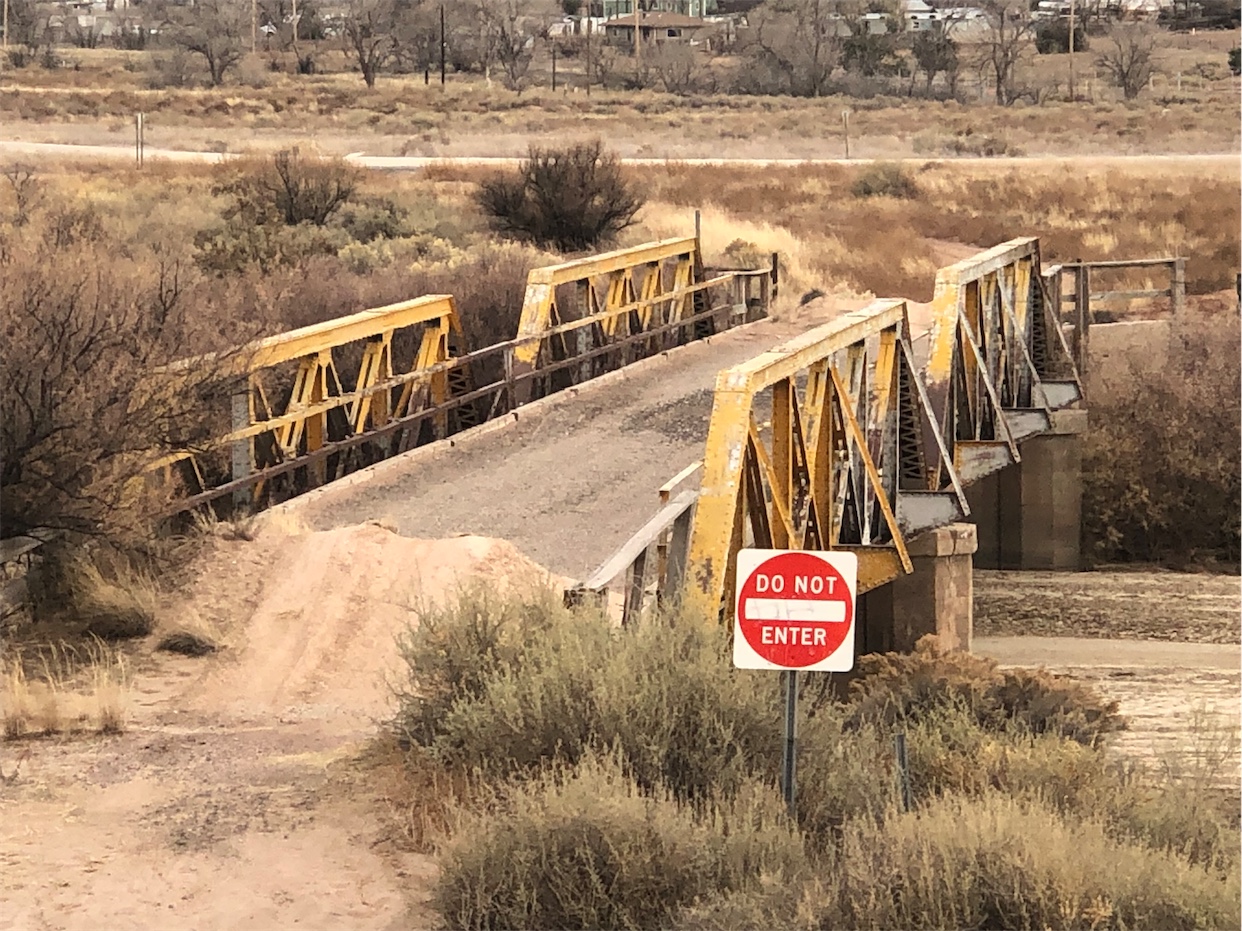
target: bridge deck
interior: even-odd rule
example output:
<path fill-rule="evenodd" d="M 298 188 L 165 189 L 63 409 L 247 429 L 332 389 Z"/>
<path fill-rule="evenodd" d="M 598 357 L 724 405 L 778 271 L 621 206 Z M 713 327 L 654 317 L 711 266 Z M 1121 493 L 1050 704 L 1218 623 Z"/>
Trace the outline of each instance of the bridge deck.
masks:
<path fill-rule="evenodd" d="M 286 504 L 318 530 L 376 519 L 388 520 L 404 536 L 431 538 L 470 533 L 507 539 L 554 573 L 581 579 L 600 565 L 658 508 L 657 488 L 685 466 L 702 457 L 716 376 L 721 370 L 751 358 L 815 324 L 803 317 L 795 322 L 764 320 L 625 369 L 623 377 L 582 384 L 575 396 L 559 395 L 551 402 L 519 410 L 518 422 L 485 434 L 414 451 Z"/>

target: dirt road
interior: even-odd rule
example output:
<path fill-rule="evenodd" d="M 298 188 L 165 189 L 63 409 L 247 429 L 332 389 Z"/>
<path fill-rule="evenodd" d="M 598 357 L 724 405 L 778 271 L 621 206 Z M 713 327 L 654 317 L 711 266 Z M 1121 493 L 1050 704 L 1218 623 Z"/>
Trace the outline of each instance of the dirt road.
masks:
<path fill-rule="evenodd" d="M 435 864 L 405 844 L 384 795 L 384 781 L 366 749 L 391 707 L 387 683 L 399 668 L 396 637 L 413 619 L 410 608 L 424 599 L 437 599 L 473 574 L 513 583 L 540 573 L 508 544 L 476 538 L 415 541 L 371 525 L 320 533 L 263 531 L 256 540 L 221 541 L 208 550 L 191 589 L 164 609 L 172 621 L 195 611 L 226 645 L 215 657 L 188 659 L 137 648 L 127 733 L 110 738 L 0 742 L 0 929 L 167 929 L 414 929 L 435 924 L 426 904 Z"/>
<path fill-rule="evenodd" d="M 678 164 L 707 167 L 735 166 L 750 167 L 771 167 L 805 165 L 856 165 L 879 161 L 902 161 L 920 165 L 944 162 L 998 166 L 1030 164 L 1050 165 L 1060 163 L 1108 167 L 1174 165 L 1189 169 L 1200 165 L 1236 163 L 1236 155 L 1225 154 L 1020 156 L 998 157 L 822 158 L 727 158 L 703 156 L 687 156 L 671 153 L 666 156 L 626 156 L 619 158 L 623 164 L 635 166 L 664 164 L 671 160 Z M 72 142 L 42 142 L 8 139 L 0 141 L 0 160 L 41 159 L 55 158 L 75 160 L 134 163 L 135 151 L 134 144 L 88 144 Z M 503 168 L 516 166 L 522 158 L 514 156 L 402 156 L 370 155 L 363 151 L 340 150 L 330 145 L 323 149 L 327 154 L 340 155 L 363 168 L 396 171 L 417 171 L 436 165 Z M 145 146 L 143 159 L 196 163 L 217 163 L 239 154 Z M 273 150 L 290 145 L 314 143 L 315 139 L 274 137 L 259 144 L 255 148 Z"/>

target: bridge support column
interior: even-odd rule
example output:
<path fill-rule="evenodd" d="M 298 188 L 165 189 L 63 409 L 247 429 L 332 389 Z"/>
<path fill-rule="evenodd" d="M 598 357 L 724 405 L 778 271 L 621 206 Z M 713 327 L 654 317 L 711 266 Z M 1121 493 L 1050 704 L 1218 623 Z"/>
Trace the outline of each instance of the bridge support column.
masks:
<path fill-rule="evenodd" d="M 1078 570 L 1080 563 L 1082 476 L 1081 436 L 1087 428 L 1087 410 L 1063 410 L 1052 413 L 1052 432 L 1028 438 L 1020 446 L 1021 461 L 966 488 L 972 518 L 978 530 L 978 551 L 974 562 L 978 568 L 1040 570 Z"/>
<path fill-rule="evenodd" d="M 973 555 L 976 549 L 975 527 L 967 523 L 958 523 L 924 533 L 907 544 L 915 571 L 863 595 L 856 649 L 858 654 L 881 652 L 912 652 L 918 639 L 928 634 L 937 635 L 944 649 L 969 651 L 971 647 L 973 612 Z"/>

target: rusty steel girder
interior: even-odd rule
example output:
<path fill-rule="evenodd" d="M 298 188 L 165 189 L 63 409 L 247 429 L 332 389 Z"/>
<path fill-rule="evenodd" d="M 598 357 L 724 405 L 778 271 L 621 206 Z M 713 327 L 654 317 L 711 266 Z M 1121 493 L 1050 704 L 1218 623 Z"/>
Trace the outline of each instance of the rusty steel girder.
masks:
<path fill-rule="evenodd" d="M 1041 274 L 1037 238 L 1014 239 L 937 272 L 927 358 L 921 374 L 949 452 L 932 462 L 931 483 L 933 488 L 945 488 L 950 463 L 962 481 L 970 483 L 1020 460 L 1019 444 L 1024 438 L 1050 430 L 1052 412 L 1083 399 L 1081 382 Z"/>
<path fill-rule="evenodd" d="M 179 382 L 211 379 L 232 383 L 231 428 L 190 450 L 176 451 L 149 464 L 146 479 L 159 478 L 168 486 L 177 468 L 190 495 L 181 501 L 181 510 L 231 494 L 236 504 L 256 504 L 264 495 L 269 479 L 302 470 L 306 484 L 318 484 L 329 479 L 328 449 L 335 444 L 343 445 L 330 469 L 338 474 L 349 469 L 349 440 L 416 416 L 420 411 L 443 404 L 449 392 L 450 340 L 461 333 L 454 301 L 449 295 L 428 295 L 264 338 L 233 351 L 186 358 L 153 373 L 149 382 L 174 391 Z M 351 387 L 346 388 L 339 370 L 340 358 L 349 347 L 359 347 L 360 359 Z M 231 459 L 227 478 L 203 467 L 201 460 L 209 452 L 228 448 Z M 414 335 L 417 346 L 405 362 L 394 353 L 393 338 L 405 330 Z M 407 447 L 413 443 L 399 431 L 390 431 L 383 442 Z M 443 432 L 445 413 L 436 413 L 433 428 Z"/>
<path fill-rule="evenodd" d="M 1040 271 L 1038 239 L 1024 238 L 1005 243 L 937 273 L 930 333 L 914 341 L 904 301 L 884 299 L 815 329 L 751 361 L 722 372 L 717 381 L 683 597 L 709 617 L 730 612 L 737 551 L 744 547 L 852 550 L 859 555 L 859 592 L 868 591 L 912 570 L 905 541 L 970 514 L 962 487 L 1019 460 L 1022 439 L 1052 430 L 1052 413 L 1082 400 L 1082 386 Z M 761 425 L 755 415 L 757 402 L 770 398 L 771 420 Z"/>
<path fill-rule="evenodd" d="M 926 442 L 947 459 L 947 451 L 931 418 L 929 401 L 916 374 L 906 303 L 885 299 L 817 328 L 748 362 L 718 375 L 683 597 L 711 617 L 730 602 L 737 553 L 742 547 L 851 550 L 859 554 L 859 591 L 872 589 L 912 569 L 904 540 L 928 527 L 959 520 L 969 512 L 964 495 L 949 466 L 950 489 L 942 491 L 928 488 Z M 770 421 L 759 423 L 756 407 L 770 397 Z"/>
<path fill-rule="evenodd" d="M 693 237 L 658 241 L 529 271 L 514 350 L 513 371 L 518 379 L 541 368 L 556 358 L 558 349 L 561 358 L 582 354 L 600 346 L 687 319 L 694 314 L 696 296 L 705 289 L 701 285 L 726 283 L 727 279 L 701 283 L 698 240 Z M 557 288 L 571 285 L 575 292 L 579 318 L 569 319 L 558 302 Z M 522 380 L 517 403 L 528 401 L 534 389 L 533 379 Z"/>

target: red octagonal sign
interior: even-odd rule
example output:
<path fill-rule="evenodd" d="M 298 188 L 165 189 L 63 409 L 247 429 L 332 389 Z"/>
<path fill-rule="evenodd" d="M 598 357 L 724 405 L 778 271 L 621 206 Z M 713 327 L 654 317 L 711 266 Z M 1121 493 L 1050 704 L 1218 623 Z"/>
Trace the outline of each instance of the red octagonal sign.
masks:
<path fill-rule="evenodd" d="M 734 638 L 734 665 L 739 668 L 847 671 L 853 668 L 857 564 L 857 556 L 850 552 L 743 549 L 738 553 Z"/>

